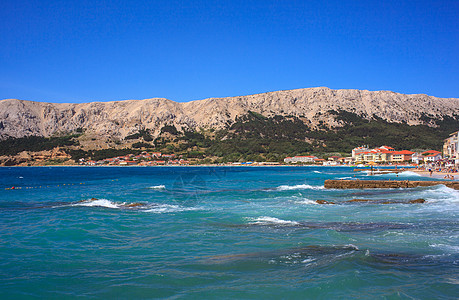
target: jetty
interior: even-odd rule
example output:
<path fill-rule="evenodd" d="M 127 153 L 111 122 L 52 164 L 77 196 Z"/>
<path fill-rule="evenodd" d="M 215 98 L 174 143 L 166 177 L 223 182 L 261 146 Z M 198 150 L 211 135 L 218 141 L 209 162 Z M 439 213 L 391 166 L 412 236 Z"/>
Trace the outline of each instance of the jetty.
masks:
<path fill-rule="evenodd" d="M 444 185 L 455 190 L 459 190 L 459 181 L 423 181 L 401 180 L 325 180 L 324 185 L 325 188 L 334 189 L 366 189 L 389 188 L 410 188 L 431 186 L 438 185 Z"/>

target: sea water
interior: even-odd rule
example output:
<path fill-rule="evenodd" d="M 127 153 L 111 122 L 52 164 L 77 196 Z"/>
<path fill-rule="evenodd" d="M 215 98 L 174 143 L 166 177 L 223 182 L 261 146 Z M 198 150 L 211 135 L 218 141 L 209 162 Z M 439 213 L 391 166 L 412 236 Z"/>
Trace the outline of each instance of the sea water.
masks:
<path fill-rule="evenodd" d="M 325 190 L 323 184 L 326 179 L 424 179 L 411 172 L 373 176 L 345 167 L 33 167 L 6 167 L 0 169 L 0 299 L 85 297 L 92 298 L 203 298 L 210 299 L 233 298 L 320 298 L 324 299 L 347 298 L 373 299 L 382 298 L 456 299 L 459 295 L 459 192 L 441 185 L 409 189 Z M 426 199 L 426 203 L 412 204 L 405 203 L 418 198 Z M 345 202 L 352 199 L 369 199 L 378 202 Z M 334 205 L 318 205 L 316 200 L 332 201 Z"/>

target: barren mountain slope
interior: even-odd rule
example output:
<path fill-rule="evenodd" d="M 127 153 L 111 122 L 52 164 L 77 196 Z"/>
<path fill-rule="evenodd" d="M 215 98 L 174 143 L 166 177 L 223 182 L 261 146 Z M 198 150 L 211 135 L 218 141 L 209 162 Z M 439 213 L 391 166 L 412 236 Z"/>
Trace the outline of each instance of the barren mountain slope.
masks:
<path fill-rule="evenodd" d="M 310 121 L 314 125 L 321 120 L 332 126 L 339 125 L 330 115 L 324 114 L 329 110 L 345 110 L 370 117 L 374 114 L 388 121 L 403 122 L 410 124 L 421 124 L 420 118 L 424 113 L 438 118 L 445 116 L 459 115 L 459 98 L 438 98 L 422 94 L 410 95 L 400 94 L 388 91 L 334 90 L 322 87 L 264 93 L 246 96 L 222 98 L 213 98 L 185 103 L 180 103 L 160 98 L 141 100 L 131 100 L 111 102 L 97 102 L 78 104 L 62 104 L 35 102 L 11 99 L 0 101 L 0 138 L 32 135 L 49 136 L 66 132 L 72 132 L 79 128 L 83 128 L 98 135 L 122 138 L 144 128 L 152 129 L 157 134 L 164 124 L 173 124 L 179 128 L 191 128 L 206 127 L 221 128 L 229 121 L 234 121 L 237 116 L 244 115 L 250 110 L 267 116 L 278 115 L 291 115 L 300 116 Z"/>

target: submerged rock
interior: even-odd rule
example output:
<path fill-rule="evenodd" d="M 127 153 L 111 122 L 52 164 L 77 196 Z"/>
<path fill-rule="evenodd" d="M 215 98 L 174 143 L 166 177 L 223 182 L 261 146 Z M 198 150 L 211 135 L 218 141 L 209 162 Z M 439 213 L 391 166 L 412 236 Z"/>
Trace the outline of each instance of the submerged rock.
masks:
<path fill-rule="evenodd" d="M 323 200 L 316 200 L 316 203 L 321 204 L 336 204 L 334 202 Z"/>
<path fill-rule="evenodd" d="M 425 203 L 426 201 L 425 199 L 419 198 L 420 199 L 410 200 L 409 203 Z"/>
<path fill-rule="evenodd" d="M 252 260 L 265 261 L 270 263 L 287 264 L 307 264 L 311 262 L 321 262 L 326 263 L 336 259 L 343 259 L 346 255 L 350 255 L 360 250 L 356 246 L 352 245 L 338 246 L 328 246 L 313 245 L 296 248 L 282 249 L 270 251 L 255 252 L 213 256 L 206 260 L 207 263 L 221 264 L 232 263 L 239 261 Z"/>
<path fill-rule="evenodd" d="M 147 205 L 143 203 L 132 203 L 124 205 L 126 207 L 130 208 L 139 207 L 143 207 Z"/>

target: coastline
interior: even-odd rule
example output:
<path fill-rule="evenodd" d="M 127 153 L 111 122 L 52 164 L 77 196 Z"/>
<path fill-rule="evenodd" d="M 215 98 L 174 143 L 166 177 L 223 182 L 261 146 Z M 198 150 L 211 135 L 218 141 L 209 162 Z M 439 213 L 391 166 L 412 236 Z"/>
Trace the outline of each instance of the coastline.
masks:
<path fill-rule="evenodd" d="M 437 172 L 433 171 L 431 176 L 429 171 L 417 170 L 409 170 L 423 177 L 439 179 L 445 180 L 458 181 L 459 179 L 459 173 L 445 172 Z M 452 176 L 455 178 L 453 179 L 444 177 L 448 175 L 448 176 Z"/>

